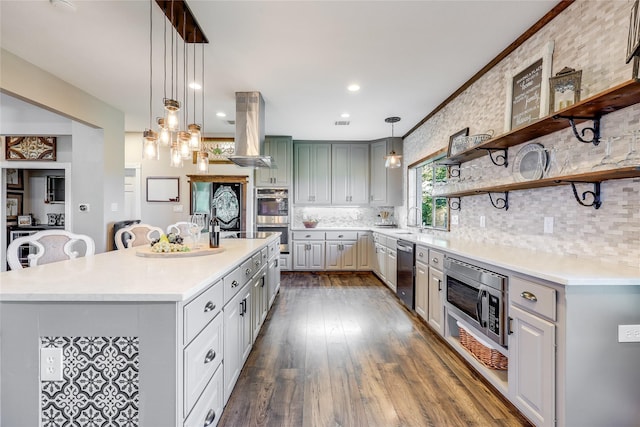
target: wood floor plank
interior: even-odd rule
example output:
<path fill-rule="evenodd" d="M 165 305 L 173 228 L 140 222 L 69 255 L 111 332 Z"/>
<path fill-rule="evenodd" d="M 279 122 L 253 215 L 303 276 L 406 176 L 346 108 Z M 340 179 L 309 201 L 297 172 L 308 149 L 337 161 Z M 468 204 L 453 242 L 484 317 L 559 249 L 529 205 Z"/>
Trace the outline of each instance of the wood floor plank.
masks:
<path fill-rule="evenodd" d="M 277 427 L 394 426 L 479 426 L 500 426 L 517 427 L 531 425 L 517 411 L 482 380 L 476 372 L 423 322 L 403 306 L 392 292 L 370 273 L 308 273 L 292 272 L 282 274 L 280 293 L 270 312 L 218 425 L 226 427 L 245 426 Z"/>

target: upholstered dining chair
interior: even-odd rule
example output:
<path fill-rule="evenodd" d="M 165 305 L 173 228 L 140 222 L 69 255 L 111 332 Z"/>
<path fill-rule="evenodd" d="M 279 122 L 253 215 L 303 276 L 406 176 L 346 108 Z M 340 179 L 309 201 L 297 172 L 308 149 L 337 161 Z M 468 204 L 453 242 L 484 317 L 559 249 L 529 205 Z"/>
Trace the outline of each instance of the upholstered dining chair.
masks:
<path fill-rule="evenodd" d="M 115 241 L 117 249 L 122 249 L 149 244 L 152 240 L 160 237 L 165 232 L 160 227 L 152 226 L 153 225 L 139 223 L 124 227 L 118 230 L 115 235 Z"/>
<path fill-rule="evenodd" d="M 192 226 L 197 227 L 197 225 L 191 222 L 185 221 L 181 221 L 171 224 L 167 228 L 167 234 L 172 233 L 185 237 L 190 235 Z"/>
<path fill-rule="evenodd" d="M 30 246 L 29 252 L 36 250 L 27 256 L 28 263 L 29 267 L 65 260 L 76 258 L 80 255 L 77 249 L 80 249 L 81 244 L 84 243 L 84 256 L 93 256 L 95 253 L 95 243 L 93 239 L 86 235 L 76 234 L 63 230 L 44 230 L 30 235 L 21 237 L 16 239 L 11 242 L 7 249 L 7 261 L 11 270 L 23 269 L 20 259 L 21 246 L 26 245 Z"/>

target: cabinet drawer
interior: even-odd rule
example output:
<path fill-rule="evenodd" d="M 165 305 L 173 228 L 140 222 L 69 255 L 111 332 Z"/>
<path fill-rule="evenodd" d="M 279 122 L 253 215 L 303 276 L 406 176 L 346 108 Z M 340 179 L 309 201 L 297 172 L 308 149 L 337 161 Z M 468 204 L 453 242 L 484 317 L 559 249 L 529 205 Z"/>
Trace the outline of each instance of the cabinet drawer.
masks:
<path fill-rule="evenodd" d="M 425 264 L 429 264 L 429 252 L 428 248 L 420 246 L 416 246 L 415 257 L 416 260 Z"/>
<path fill-rule="evenodd" d="M 373 233 L 373 239 L 374 243 L 383 243 L 384 236 L 378 233 Z"/>
<path fill-rule="evenodd" d="M 277 241 L 275 241 L 268 245 L 268 258 L 270 258 L 278 254 L 279 254 L 279 242 Z"/>
<path fill-rule="evenodd" d="M 251 259 L 252 261 L 252 271 L 257 272 L 262 266 L 263 265 L 267 263 L 266 254 L 266 250 L 264 253 L 264 259 L 263 256 L 263 252 L 261 251 L 253 255 Z"/>
<path fill-rule="evenodd" d="M 252 276 L 253 272 L 258 270 L 254 268 L 252 257 L 243 262 L 240 266 L 233 270 L 233 271 L 223 278 L 224 288 L 224 298 L 225 304 L 233 297 Z"/>
<path fill-rule="evenodd" d="M 552 288 L 525 280 L 518 277 L 511 276 L 509 284 L 509 298 L 511 302 L 526 309 L 531 312 L 536 313 L 555 321 L 556 319 L 556 291 Z"/>
<path fill-rule="evenodd" d="M 220 280 L 205 291 L 184 307 L 184 345 L 192 341 L 198 334 L 220 311 L 224 303 L 223 298 L 223 284 Z"/>
<path fill-rule="evenodd" d="M 390 249 L 396 250 L 397 245 L 397 241 L 398 239 L 392 237 L 386 236 L 385 238 L 385 242 L 384 244 Z"/>
<path fill-rule="evenodd" d="M 444 254 L 440 252 L 433 250 L 429 250 L 429 264 L 430 266 L 439 270 L 442 271 L 444 267 Z"/>
<path fill-rule="evenodd" d="M 223 315 L 218 315 L 203 331 L 195 340 L 184 349 L 184 400 L 185 410 L 187 414 L 196 402 L 212 376 L 221 362 L 223 357 Z"/>
<path fill-rule="evenodd" d="M 319 231 L 294 231 L 293 234 L 293 240 L 325 240 L 325 232 Z"/>
<path fill-rule="evenodd" d="M 333 231 L 329 232 L 326 232 L 326 240 L 340 240 L 338 241 L 347 240 L 353 240 L 353 241 L 357 240 L 358 234 L 357 232 L 353 231 Z"/>
<path fill-rule="evenodd" d="M 221 365 L 211 379 L 202 395 L 184 423 L 184 427 L 201 427 L 205 426 L 212 427 L 216 426 L 222 414 L 223 406 L 223 393 L 224 389 L 223 376 L 223 370 Z"/>

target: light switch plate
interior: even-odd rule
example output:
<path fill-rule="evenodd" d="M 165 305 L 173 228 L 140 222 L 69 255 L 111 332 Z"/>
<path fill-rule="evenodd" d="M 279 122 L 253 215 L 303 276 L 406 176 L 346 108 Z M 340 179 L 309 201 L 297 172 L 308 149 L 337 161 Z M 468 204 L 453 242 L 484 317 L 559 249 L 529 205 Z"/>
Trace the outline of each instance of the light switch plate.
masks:
<path fill-rule="evenodd" d="M 458 215 L 452 215 L 451 218 L 451 224 L 454 225 L 458 225 L 459 223 Z"/>
<path fill-rule="evenodd" d="M 41 348 L 40 353 L 40 370 L 41 368 L 40 377 L 41 381 L 63 381 L 63 348 Z"/>
<path fill-rule="evenodd" d="M 554 218 L 552 217 L 544 217 L 544 233 L 547 234 L 553 234 L 554 222 Z"/>
<path fill-rule="evenodd" d="M 486 226 L 486 222 L 485 217 L 483 214 L 481 217 L 480 215 L 480 227 L 483 228 Z"/>

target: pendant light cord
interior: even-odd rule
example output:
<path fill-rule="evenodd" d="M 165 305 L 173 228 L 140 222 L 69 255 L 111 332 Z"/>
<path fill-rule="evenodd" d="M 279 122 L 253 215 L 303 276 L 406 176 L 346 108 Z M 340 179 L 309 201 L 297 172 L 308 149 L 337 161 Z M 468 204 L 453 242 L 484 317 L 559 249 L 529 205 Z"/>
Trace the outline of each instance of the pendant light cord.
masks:
<path fill-rule="evenodd" d="M 150 25 L 149 40 L 149 72 L 150 76 L 149 87 L 149 129 L 152 129 L 152 103 L 153 93 L 152 89 L 153 75 L 153 63 L 152 59 L 153 49 L 153 36 L 152 38 L 153 30 L 153 21 L 152 17 L 153 13 L 153 3 L 152 5 L 153 0 L 149 0 L 149 21 Z"/>

